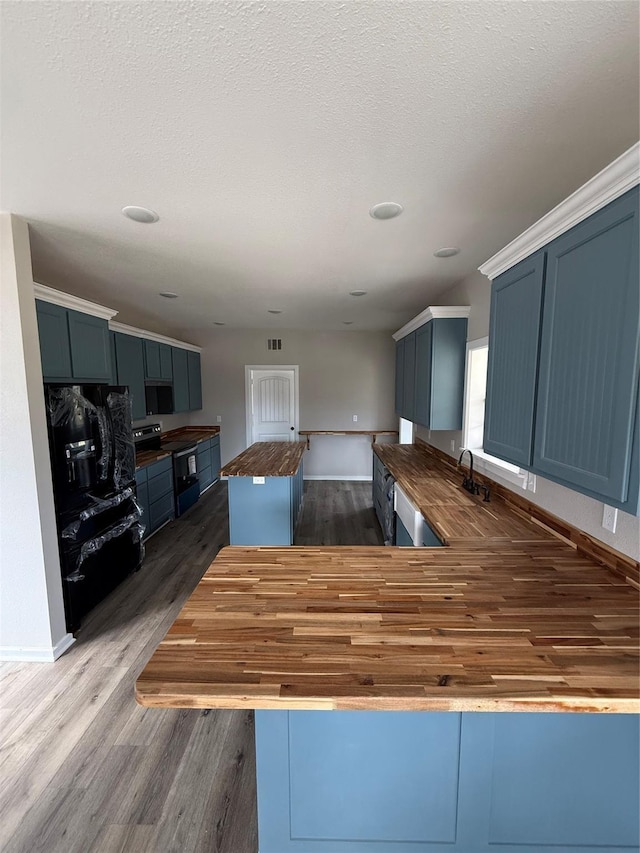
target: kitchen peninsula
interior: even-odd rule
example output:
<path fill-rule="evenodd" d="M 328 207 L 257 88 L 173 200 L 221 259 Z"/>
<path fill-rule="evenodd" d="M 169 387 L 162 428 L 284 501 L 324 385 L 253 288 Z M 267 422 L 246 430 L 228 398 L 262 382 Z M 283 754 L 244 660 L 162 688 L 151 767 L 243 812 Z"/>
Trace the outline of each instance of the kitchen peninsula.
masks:
<path fill-rule="evenodd" d="M 449 547 L 431 548 L 336 547 L 223 548 L 137 681 L 137 700 L 147 707 L 255 708 L 260 853 L 371 853 L 422 853 L 444 849 L 469 853 L 546 850 L 603 851 L 638 849 L 638 595 L 629 582 L 524 516 L 498 496 L 457 507 L 451 468 L 425 446 L 378 448 L 388 466 L 402 468 L 402 457 L 412 456 L 414 485 L 433 481 L 413 496 Z"/>
<path fill-rule="evenodd" d="M 225 465 L 220 474 L 228 478 L 230 541 L 231 545 L 292 545 L 295 526 L 303 499 L 303 456 L 306 449 L 306 442 L 300 441 L 274 442 L 256 442 Z"/>

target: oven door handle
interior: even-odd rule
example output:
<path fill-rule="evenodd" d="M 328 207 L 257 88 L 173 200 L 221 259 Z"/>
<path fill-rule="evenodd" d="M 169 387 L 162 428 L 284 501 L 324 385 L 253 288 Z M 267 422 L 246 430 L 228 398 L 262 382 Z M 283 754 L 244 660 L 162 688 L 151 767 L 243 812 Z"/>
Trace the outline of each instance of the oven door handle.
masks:
<path fill-rule="evenodd" d="M 189 456 L 197 453 L 197 445 L 192 446 L 194 447 L 189 448 L 173 453 L 174 458 L 180 458 L 185 456 Z"/>

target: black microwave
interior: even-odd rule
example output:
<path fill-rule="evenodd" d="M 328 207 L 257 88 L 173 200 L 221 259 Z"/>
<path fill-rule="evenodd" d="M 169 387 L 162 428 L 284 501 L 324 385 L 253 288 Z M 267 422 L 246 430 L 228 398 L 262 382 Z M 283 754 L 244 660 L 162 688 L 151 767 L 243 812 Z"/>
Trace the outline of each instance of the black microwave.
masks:
<path fill-rule="evenodd" d="M 173 407 L 173 391 L 172 384 L 168 382 L 145 381 L 145 393 L 146 411 L 147 415 L 164 414 L 172 414 L 174 410 Z"/>

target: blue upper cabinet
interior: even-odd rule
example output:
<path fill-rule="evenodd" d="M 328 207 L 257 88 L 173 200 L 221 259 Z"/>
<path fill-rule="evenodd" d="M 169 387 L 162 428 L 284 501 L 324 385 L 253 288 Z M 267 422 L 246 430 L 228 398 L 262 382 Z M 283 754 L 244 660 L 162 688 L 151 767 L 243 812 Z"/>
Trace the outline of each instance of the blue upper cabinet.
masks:
<path fill-rule="evenodd" d="M 45 381 L 58 382 L 78 382 L 107 383 L 111 381 L 112 368 L 110 338 L 108 324 L 105 319 L 72 310 L 56 304 L 36 300 L 36 306 L 43 377 Z"/>
<path fill-rule="evenodd" d="M 635 187 L 493 281 L 492 293 L 484 450 L 501 458 L 530 469 L 544 477 L 634 514 L 638 514 L 640 499 L 640 422 L 638 391 L 640 336 L 640 306 L 638 237 L 640 222 L 638 203 L 639 189 Z"/>
<path fill-rule="evenodd" d="M 415 380 L 416 358 L 416 334 L 414 331 L 404 339 L 403 387 L 403 394 L 402 417 L 410 421 L 415 421 Z"/>
<path fill-rule="evenodd" d="M 516 465 L 529 466 L 532 459 L 533 425 L 538 363 L 539 341 L 545 261 L 545 251 L 540 251 L 497 278 L 492 282 L 487 388 L 485 411 L 484 448 L 487 452 Z"/>
<path fill-rule="evenodd" d="M 548 245 L 534 447 L 533 469 L 542 475 L 580 488 L 609 502 L 624 505 L 628 498 L 638 389 L 639 297 L 638 235 L 639 230 L 637 187 Z"/>
<path fill-rule="evenodd" d="M 78 380 L 109 383 L 111 376 L 111 365 L 110 342 L 108 323 L 105 319 L 68 309 L 68 319 L 73 379 Z"/>
<path fill-rule="evenodd" d="M 202 409 L 201 371 L 201 360 L 200 353 L 191 351 L 187 351 L 188 378 L 189 400 L 189 410 L 195 410 Z"/>
<path fill-rule="evenodd" d="M 71 378 L 71 355 L 68 326 L 68 313 L 66 308 L 36 299 L 36 307 L 42 367 L 44 381 L 63 381 Z"/>
<path fill-rule="evenodd" d="M 145 378 L 151 380 L 158 380 L 171 381 L 173 377 L 172 358 L 172 346 L 152 340 L 144 339 L 144 350 Z"/>
<path fill-rule="evenodd" d="M 173 392 L 174 404 L 174 412 L 179 413 L 189 411 L 189 377 L 188 370 L 187 351 L 176 347 L 172 347 Z"/>
<path fill-rule="evenodd" d="M 456 312 L 466 314 L 465 308 L 440 308 L 440 312 L 455 314 L 450 316 L 433 317 L 434 309 L 429 308 L 421 316 L 429 320 L 415 330 L 399 340 L 396 345 L 396 411 L 404 418 L 435 430 L 453 430 L 462 428 L 464 376 L 467 324 L 466 316 L 455 316 Z"/>
<path fill-rule="evenodd" d="M 143 344 L 144 350 L 144 359 L 145 379 L 158 380 L 162 379 L 160 352 L 160 345 L 157 341 L 147 340 L 145 339 Z"/>
<path fill-rule="evenodd" d="M 143 340 L 137 337 L 120 333 L 115 333 L 115 342 L 118 384 L 128 386 L 132 403 L 132 416 L 135 421 L 146 417 L 146 403 L 145 398 Z"/>
<path fill-rule="evenodd" d="M 402 417 L 403 410 L 404 388 L 404 357 L 405 339 L 400 339 L 396 344 L 395 384 L 395 412 Z"/>
<path fill-rule="evenodd" d="M 426 325 L 432 329 L 422 341 L 422 360 L 416 359 L 416 420 L 428 428 L 435 430 L 462 430 L 467 322 L 467 318 L 435 318 Z M 430 352 L 426 351 L 430 343 Z"/>

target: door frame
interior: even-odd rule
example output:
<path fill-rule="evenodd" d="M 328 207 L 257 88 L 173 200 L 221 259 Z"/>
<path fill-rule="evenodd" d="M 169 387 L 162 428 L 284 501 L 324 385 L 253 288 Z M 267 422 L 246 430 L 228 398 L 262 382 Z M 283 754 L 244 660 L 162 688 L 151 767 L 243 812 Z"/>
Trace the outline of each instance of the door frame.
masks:
<path fill-rule="evenodd" d="M 252 421 L 251 398 L 251 386 L 252 372 L 257 370 L 264 371 L 273 371 L 292 370 L 294 374 L 294 431 L 296 435 L 296 440 L 299 440 L 298 432 L 299 428 L 299 365 L 272 365 L 245 365 L 245 409 L 246 447 L 248 448 L 252 443 Z"/>

